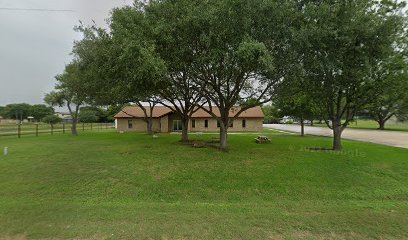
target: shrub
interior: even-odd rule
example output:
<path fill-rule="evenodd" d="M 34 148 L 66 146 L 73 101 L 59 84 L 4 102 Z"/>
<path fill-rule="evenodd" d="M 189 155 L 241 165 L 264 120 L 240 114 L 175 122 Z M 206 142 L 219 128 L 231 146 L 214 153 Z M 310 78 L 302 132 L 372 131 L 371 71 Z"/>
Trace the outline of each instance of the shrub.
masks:
<path fill-rule="evenodd" d="M 62 122 L 62 119 L 61 118 L 57 116 L 52 114 L 53 115 L 48 115 L 43 118 L 43 122 L 51 124 L 56 124 Z"/>

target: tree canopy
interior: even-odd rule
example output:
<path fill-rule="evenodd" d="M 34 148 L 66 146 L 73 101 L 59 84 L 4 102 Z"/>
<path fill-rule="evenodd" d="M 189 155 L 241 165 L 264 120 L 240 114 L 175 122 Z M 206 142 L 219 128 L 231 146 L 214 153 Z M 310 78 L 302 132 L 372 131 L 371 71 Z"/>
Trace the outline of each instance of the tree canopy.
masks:
<path fill-rule="evenodd" d="M 61 74 L 56 76 L 57 83 L 55 88 L 56 90 L 49 93 L 45 95 L 44 101 L 52 106 L 67 107 L 73 120 L 73 123 L 71 127 L 71 131 L 73 135 L 77 135 L 77 125 L 80 107 L 88 102 L 88 94 L 86 86 L 85 76 L 84 72 L 79 69 L 79 64 L 77 60 L 75 60 L 66 66 L 64 72 Z"/>
<path fill-rule="evenodd" d="M 400 12 L 405 4 L 393 1 L 349 0 L 312 1 L 236 0 L 202 1 L 180 0 L 157 0 L 153 1 L 136 1 L 134 5 L 113 9 L 108 28 L 104 29 L 97 26 L 80 26 L 76 29 L 83 33 L 84 39 L 75 43 L 74 50 L 75 62 L 68 66 L 59 87 L 62 91 L 65 80 L 78 73 L 82 88 L 77 90 L 89 103 L 99 105 L 118 105 L 134 103 L 144 110 L 148 133 L 152 132 L 152 111 L 146 112 L 145 103 L 153 110 L 156 105 L 162 104 L 178 112 L 182 117 L 183 132 L 182 139 L 187 142 L 188 121 L 193 112 L 200 108 L 216 118 L 220 124 L 220 149 L 227 150 L 227 134 L 231 121 L 247 109 L 267 103 L 276 96 L 280 101 L 281 108 L 299 118 L 310 118 L 312 113 L 322 117 L 334 133 L 333 150 L 341 150 L 341 134 L 358 111 L 366 107 L 371 100 L 379 81 L 372 75 L 396 49 L 405 47 L 404 33 L 406 20 Z M 213 114 L 212 107 L 220 109 L 220 115 Z"/>
<path fill-rule="evenodd" d="M 47 106 L 43 104 L 38 104 L 32 105 L 25 103 L 19 103 L 17 104 L 9 104 L 3 107 L 0 107 L 0 114 L 3 118 L 7 118 L 21 120 L 27 119 L 29 117 L 33 117 L 35 121 L 42 121 L 42 119 L 46 116 L 54 113 L 54 109 L 51 107 Z"/>
<path fill-rule="evenodd" d="M 329 127 L 333 129 L 334 136 L 332 149 L 341 150 L 341 133 L 353 119 L 356 113 L 371 101 L 375 80 L 369 75 L 377 68 L 377 64 L 391 54 L 395 47 L 396 40 L 403 29 L 403 18 L 400 14 L 401 5 L 390 1 L 352 0 L 345 1 L 305 1 L 301 6 L 300 10 L 305 17 L 299 35 L 303 42 L 299 52 L 301 55 L 305 76 L 308 81 L 308 91 L 312 92 L 321 114 Z"/>

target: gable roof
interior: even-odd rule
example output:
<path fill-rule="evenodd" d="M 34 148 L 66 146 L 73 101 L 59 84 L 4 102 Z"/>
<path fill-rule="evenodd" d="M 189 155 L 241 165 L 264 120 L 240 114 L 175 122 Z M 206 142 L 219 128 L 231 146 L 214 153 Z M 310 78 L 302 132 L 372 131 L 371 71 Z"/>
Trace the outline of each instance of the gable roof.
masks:
<path fill-rule="evenodd" d="M 115 118 L 131 118 L 138 117 L 142 118 L 145 116 L 143 110 L 138 106 L 125 106 L 119 113 L 115 115 Z M 172 110 L 167 107 L 163 106 L 155 106 L 153 109 L 153 115 L 152 113 L 153 118 L 156 118 L 161 117 L 172 112 Z M 146 111 L 149 116 L 150 114 L 151 108 L 146 106 L 145 107 Z"/>
<path fill-rule="evenodd" d="M 143 110 L 138 106 L 126 106 L 122 111 L 115 115 L 115 118 L 143 118 L 144 114 Z M 246 110 L 241 113 L 239 117 L 242 118 L 265 118 L 261 107 L 257 106 Z M 159 118 L 164 116 L 173 112 L 172 110 L 167 107 L 163 106 L 155 106 L 153 110 L 153 115 L 152 113 L 153 118 Z M 212 116 L 208 113 L 202 109 L 198 109 L 194 114 L 193 112 L 192 118 L 212 118 Z M 233 117 L 240 109 L 240 107 L 233 107 L 230 111 L 229 117 Z M 213 112 L 218 118 L 220 115 L 220 110 L 216 107 L 212 107 Z M 145 107 L 148 115 L 150 115 L 150 107 Z M 206 108 L 209 109 L 209 107 Z"/>

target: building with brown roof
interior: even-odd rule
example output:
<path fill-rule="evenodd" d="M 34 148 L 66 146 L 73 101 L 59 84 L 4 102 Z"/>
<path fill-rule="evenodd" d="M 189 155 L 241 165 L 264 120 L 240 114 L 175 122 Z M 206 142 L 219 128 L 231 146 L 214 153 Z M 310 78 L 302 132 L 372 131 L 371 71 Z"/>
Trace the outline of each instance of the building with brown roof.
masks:
<path fill-rule="evenodd" d="M 137 106 L 127 106 L 122 111 L 115 115 L 115 125 L 118 131 L 131 132 L 146 132 L 147 125 L 144 119 L 145 114 L 141 108 Z M 166 107 L 162 106 L 157 106 L 153 108 L 152 116 L 153 118 L 153 131 L 158 132 L 176 132 L 182 130 L 181 118 L 177 113 Z M 264 115 L 260 107 L 254 107 L 242 112 L 239 117 L 232 122 L 229 130 L 235 132 L 258 132 L 262 131 L 262 126 L 264 118 Z M 202 109 L 198 109 L 192 116 L 189 123 L 189 132 L 219 132 L 219 125 L 217 119 L 213 117 L 208 113 Z M 230 116 L 233 117 L 241 109 L 238 107 L 234 107 L 230 112 Z M 216 116 L 220 115 L 218 108 L 213 107 L 213 112 Z M 151 110 L 149 107 L 145 107 L 148 115 L 150 115 Z"/>

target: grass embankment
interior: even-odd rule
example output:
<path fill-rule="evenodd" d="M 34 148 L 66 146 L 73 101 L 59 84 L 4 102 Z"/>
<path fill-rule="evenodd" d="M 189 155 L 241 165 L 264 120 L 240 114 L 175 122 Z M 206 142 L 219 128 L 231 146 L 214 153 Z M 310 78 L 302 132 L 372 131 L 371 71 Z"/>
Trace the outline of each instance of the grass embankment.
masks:
<path fill-rule="evenodd" d="M 112 132 L 88 132 L 76 137 L 68 135 L 16 138 L 7 137 L 0 138 L 0 149 L 8 145 L 10 153 L 7 157 L 0 156 L 0 239 L 117 239 L 354 239 L 408 239 L 408 150 L 360 142 L 344 141 L 345 152 L 341 154 L 307 151 L 306 147 L 330 147 L 331 138 L 310 137 L 276 134 L 271 134 L 272 144 L 258 145 L 254 143 L 254 135 L 230 135 L 230 153 L 223 153 L 211 148 L 195 148 L 178 143 L 180 135 L 162 134 L 157 140 L 142 134 L 120 134 Z M 209 139 L 217 135 L 193 136 L 193 138 Z"/>

